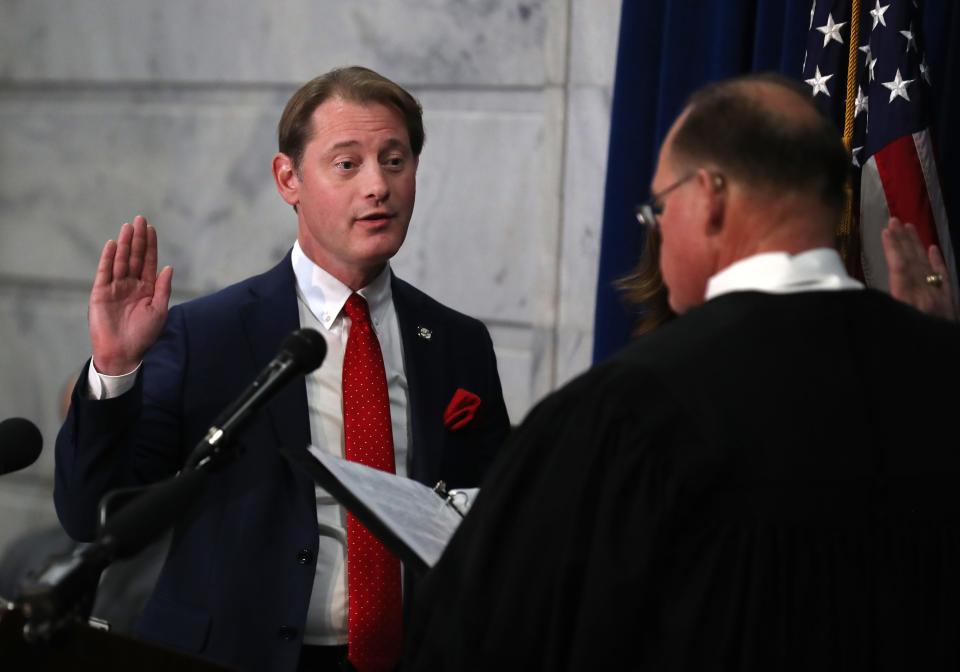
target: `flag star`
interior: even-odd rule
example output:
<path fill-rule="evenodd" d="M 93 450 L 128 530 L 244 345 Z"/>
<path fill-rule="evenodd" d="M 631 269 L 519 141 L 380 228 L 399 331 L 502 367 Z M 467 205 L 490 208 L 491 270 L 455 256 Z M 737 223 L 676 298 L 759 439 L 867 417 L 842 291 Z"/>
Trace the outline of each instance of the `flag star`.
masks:
<path fill-rule="evenodd" d="M 855 118 L 858 117 L 861 112 L 868 112 L 869 97 L 863 94 L 862 87 L 858 87 L 857 96 L 855 102 Z"/>
<path fill-rule="evenodd" d="M 926 61 L 925 56 L 919 66 L 921 77 L 926 81 L 928 85 L 932 85 L 930 77 L 930 70 L 929 66 Z"/>
<path fill-rule="evenodd" d="M 852 165 L 858 168 L 862 167 L 861 166 L 858 156 L 859 152 L 863 149 L 863 146 L 858 147 L 854 147 L 851 152 Z"/>
<path fill-rule="evenodd" d="M 874 9 L 869 12 L 873 19 L 873 23 L 872 30 L 876 30 L 878 24 L 882 24 L 885 28 L 886 26 L 884 15 L 890 6 L 889 4 L 881 7 L 880 0 L 876 0 L 876 5 Z"/>
<path fill-rule="evenodd" d="M 876 58 L 872 58 L 872 54 L 868 59 L 866 64 L 868 68 L 869 72 L 868 77 L 870 82 L 874 81 L 875 77 L 875 67 L 877 63 L 878 59 Z"/>
<path fill-rule="evenodd" d="M 914 51 L 918 51 L 913 30 L 913 26 L 911 23 L 910 30 L 905 30 L 899 31 L 907 40 L 906 52 L 909 52 L 912 47 Z"/>
<path fill-rule="evenodd" d="M 811 3 L 810 18 L 808 28 L 808 30 L 812 29 L 816 8 L 816 0 Z"/>
<path fill-rule="evenodd" d="M 838 43 L 843 44 L 842 38 L 840 35 L 840 30 L 847 22 L 835 23 L 832 17 L 832 13 L 828 13 L 827 23 L 823 26 L 817 27 L 818 31 L 824 34 L 824 40 L 823 45 L 825 48 L 831 40 L 837 41 Z"/>
<path fill-rule="evenodd" d="M 895 98 L 899 96 L 908 101 L 910 100 L 907 90 L 907 86 L 915 80 L 911 79 L 907 80 L 902 79 L 900 72 L 898 67 L 895 74 L 895 78 L 891 81 L 882 83 L 884 87 L 888 88 L 891 91 L 889 101 L 887 101 L 892 103 Z"/>
<path fill-rule="evenodd" d="M 819 69 L 817 65 L 814 77 L 804 81 L 813 87 L 812 95 L 815 97 L 821 92 L 829 97 L 830 95 L 826 85 L 827 81 L 834 76 L 832 75 L 821 75 Z"/>
<path fill-rule="evenodd" d="M 869 43 L 859 47 L 859 51 L 865 52 L 865 58 L 868 63 L 872 55 L 871 50 Z"/>

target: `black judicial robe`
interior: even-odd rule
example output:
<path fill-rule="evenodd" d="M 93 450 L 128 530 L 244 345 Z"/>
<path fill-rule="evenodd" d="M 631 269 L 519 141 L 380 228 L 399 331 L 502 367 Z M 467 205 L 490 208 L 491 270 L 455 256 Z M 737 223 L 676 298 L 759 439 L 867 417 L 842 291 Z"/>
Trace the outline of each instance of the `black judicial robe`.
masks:
<path fill-rule="evenodd" d="M 406 645 L 406 670 L 709 670 L 960 669 L 960 448 L 956 424 L 960 370 L 960 326 L 923 315 L 878 292 L 864 290 L 775 295 L 743 291 L 721 296 L 646 337 L 546 399 L 530 413 L 490 473 L 474 507 L 420 591 Z"/>

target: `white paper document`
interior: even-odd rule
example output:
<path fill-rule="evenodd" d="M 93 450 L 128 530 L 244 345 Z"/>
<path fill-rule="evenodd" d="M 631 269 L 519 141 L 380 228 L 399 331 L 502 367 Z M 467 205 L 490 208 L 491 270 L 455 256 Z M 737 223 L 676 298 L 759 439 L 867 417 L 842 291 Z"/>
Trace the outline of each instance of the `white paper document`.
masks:
<path fill-rule="evenodd" d="M 315 470 L 306 465 L 319 483 L 403 560 L 427 569 L 436 563 L 477 493 L 478 489 L 453 490 L 444 495 L 416 481 L 332 456 L 314 446 L 309 446 L 308 453 L 322 469 Z"/>

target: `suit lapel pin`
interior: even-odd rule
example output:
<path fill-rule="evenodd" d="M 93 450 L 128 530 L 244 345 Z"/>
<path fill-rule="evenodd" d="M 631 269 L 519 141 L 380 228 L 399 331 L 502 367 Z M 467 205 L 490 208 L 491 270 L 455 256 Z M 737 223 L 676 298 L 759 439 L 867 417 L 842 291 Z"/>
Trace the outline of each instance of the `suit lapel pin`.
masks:
<path fill-rule="evenodd" d="M 417 329 L 417 335 L 421 338 L 425 340 L 430 340 L 432 337 L 432 332 L 430 329 L 420 326 Z"/>

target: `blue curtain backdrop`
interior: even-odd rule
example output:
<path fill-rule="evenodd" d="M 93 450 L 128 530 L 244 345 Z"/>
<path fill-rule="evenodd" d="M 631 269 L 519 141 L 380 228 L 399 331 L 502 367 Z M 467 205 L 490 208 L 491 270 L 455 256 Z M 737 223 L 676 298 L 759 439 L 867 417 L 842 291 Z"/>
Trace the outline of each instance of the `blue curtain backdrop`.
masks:
<path fill-rule="evenodd" d="M 811 0 L 623 0 L 610 136 L 595 320 L 594 362 L 604 359 L 627 343 L 634 315 L 629 314 L 611 283 L 631 270 L 643 245 L 642 233 L 633 216 L 633 206 L 647 197 L 660 143 L 691 92 L 707 82 L 749 72 L 776 71 L 799 80 L 810 17 Z M 954 129 L 952 119 L 960 110 L 960 5 L 955 0 L 926 0 L 923 4 L 921 34 L 934 85 L 932 135 L 936 147 L 943 191 L 956 249 L 960 246 L 960 170 L 952 163 L 960 159 L 960 131 Z"/>

